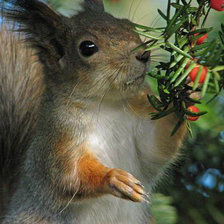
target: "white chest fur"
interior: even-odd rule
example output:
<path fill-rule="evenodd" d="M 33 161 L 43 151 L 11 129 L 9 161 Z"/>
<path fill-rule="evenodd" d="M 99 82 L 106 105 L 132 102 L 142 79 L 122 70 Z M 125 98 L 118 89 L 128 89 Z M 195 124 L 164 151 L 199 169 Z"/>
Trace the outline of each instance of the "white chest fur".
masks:
<path fill-rule="evenodd" d="M 105 104 L 96 108 L 91 116 L 91 122 L 92 126 L 89 130 L 88 140 L 87 141 L 90 148 L 98 159 L 106 166 L 113 168 L 119 168 L 131 173 L 145 185 L 146 189 L 150 190 L 150 180 L 145 176 L 143 171 L 144 167 L 141 156 L 146 156 L 147 152 L 150 156 L 150 150 L 154 148 L 154 132 L 153 127 L 154 123 L 148 119 L 141 119 L 133 114 L 121 104 L 111 106 Z M 79 211 L 78 223 L 83 224 L 105 224 L 127 224 L 131 223 L 142 224 L 149 222 L 149 209 L 147 204 L 134 203 L 108 195 L 100 198 L 87 200 L 79 204 L 77 204 L 75 209 Z M 144 140 L 144 144 L 139 143 Z"/>

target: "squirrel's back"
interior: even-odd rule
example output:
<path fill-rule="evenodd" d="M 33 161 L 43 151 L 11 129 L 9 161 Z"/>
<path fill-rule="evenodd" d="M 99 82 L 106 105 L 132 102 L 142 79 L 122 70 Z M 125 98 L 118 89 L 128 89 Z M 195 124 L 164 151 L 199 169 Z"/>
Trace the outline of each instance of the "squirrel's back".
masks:
<path fill-rule="evenodd" d="M 43 91 L 42 76 L 42 68 L 35 55 L 33 50 L 27 49 L 21 42 L 21 35 L 6 30 L 10 28 L 3 24 L 0 28 L 0 107 L 0 216 L 3 209 L 13 188 L 13 184 L 17 178 L 16 178 L 19 174 L 19 165 L 28 146 L 33 134 L 37 119 L 38 110 L 40 101 L 40 97 Z"/>

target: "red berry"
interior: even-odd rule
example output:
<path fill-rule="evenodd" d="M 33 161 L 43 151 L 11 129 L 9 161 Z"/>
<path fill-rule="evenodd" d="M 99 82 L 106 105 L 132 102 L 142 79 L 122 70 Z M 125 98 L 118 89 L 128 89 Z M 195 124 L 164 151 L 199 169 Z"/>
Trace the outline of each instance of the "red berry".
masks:
<path fill-rule="evenodd" d="M 190 106 L 186 109 L 189 111 L 195 113 L 199 113 L 200 111 L 197 107 L 193 106 Z M 199 119 L 199 117 L 186 116 L 188 117 L 186 118 L 190 121 L 195 121 Z"/>
<path fill-rule="evenodd" d="M 210 4 L 211 8 L 212 8 L 218 11 L 224 11 L 224 0 L 210 0 Z"/>
<path fill-rule="evenodd" d="M 192 70 L 189 74 L 190 77 L 193 82 L 194 82 L 196 78 L 199 71 L 199 69 L 200 65 L 197 65 L 196 67 L 192 69 Z M 204 82 L 208 71 L 207 67 L 203 66 L 202 67 L 202 71 L 200 76 L 199 83 L 203 83 Z"/>
<path fill-rule="evenodd" d="M 204 41 L 208 38 L 208 34 L 207 33 L 205 34 L 196 40 L 196 44 L 199 45 L 203 43 L 204 43 Z M 200 33 L 196 33 L 196 34 L 193 35 L 195 36 L 200 35 L 198 34 Z"/>

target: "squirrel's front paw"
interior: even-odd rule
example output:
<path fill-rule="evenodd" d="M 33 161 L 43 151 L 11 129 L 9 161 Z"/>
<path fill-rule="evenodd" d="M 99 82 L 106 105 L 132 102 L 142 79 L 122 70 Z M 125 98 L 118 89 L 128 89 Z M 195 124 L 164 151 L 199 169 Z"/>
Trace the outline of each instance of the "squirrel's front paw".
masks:
<path fill-rule="evenodd" d="M 117 197 L 118 197 L 130 200 L 136 202 L 149 202 L 149 196 L 145 193 L 143 185 L 136 178 L 130 174 L 122 170 L 118 169 L 110 169 L 105 178 L 106 190 L 109 193 Z"/>

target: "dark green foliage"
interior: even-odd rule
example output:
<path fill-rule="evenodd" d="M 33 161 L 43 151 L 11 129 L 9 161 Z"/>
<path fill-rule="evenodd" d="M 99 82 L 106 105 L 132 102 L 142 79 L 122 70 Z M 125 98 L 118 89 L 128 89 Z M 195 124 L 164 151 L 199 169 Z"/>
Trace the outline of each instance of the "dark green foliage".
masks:
<path fill-rule="evenodd" d="M 173 201 L 172 197 L 163 195 L 164 194 L 159 193 L 152 195 L 152 209 L 151 209 L 153 217 L 155 218 L 156 222 L 156 224 L 172 224 L 176 223 L 177 219 L 177 211 L 175 207 L 171 206 L 171 204 Z"/>
<path fill-rule="evenodd" d="M 194 127 L 193 129 L 194 137 L 188 140 L 188 142 L 183 149 L 185 157 L 176 167 L 173 177 L 172 183 L 167 184 L 168 188 L 160 190 L 164 193 L 172 196 L 174 202 L 173 204 L 176 208 L 178 212 L 178 224 L 220 224 L 224 223 L 224 217 L 223 213 L 224 209 L 224 152 L 224 128 L 223 115 L 218 115 L 224 107 L 222 103 L 221 108 L 217 109 L 213 116 L 219 117 L 216 122 L 212 123 L 210 121 L 210 129 L 202 131 L 202 126 Z M 217 103 L 213 103 L 212 106 L 218 107 Z M 220 96 L 219 100 L 224 100 Z M 215 123 L 219 121 L 219 124 Z"/>
<path fill-rule="evenodd" d="M 155 101 L 155 96 L 148 96 L 150 102 L 158 112 L 151 114 L 152 119 L 158 119 L 167 115 L 174 111 L 179 119 L 179 121 L 172 134 L 177 130 L 181 123 L 186 122 L 188 127 L 190 127 L 189 123 L 187 120 L 187 115 L 196 116 L 200 116 L 205 114 L 205 111 L 198 114 L 188 114 L 187 106 L 196 103 L 201 103 L 201 101 L 196 102 L 189 95 L 195 91 L 201 91 L 201 97 L 203 98 L 207 92 L 211 93 L 215 96 L 217 96 L 223 88 L 224 82 L 224 25 L 220 24 L 221 28 L 219 32 L 219 38 L 199 45 L 194 44 L 196 40 L 205 34 L 211 32 L 213 28 L 204 28 L 204 25 L 210 10 L 208 0 L 201 0 L 197 7 L 192 6 L 192 0 L 172 1 L 168 1 L 167 12 L 166 14 L 159 10 L 157 11 L 166 22 L 166 27 L 162 28 L 152 28 L 136 24 L 136 32 L 150 39 L 146 43 L 146 50 L 150 51 L 157 48 L 161 48 L 170 54 L 170 58 L 168 62 L 161 62 L 156 66 L 154 70 L 149 72 L 148 75 L 156 79 L 160 101 Z M 187 84 L 187 80 L 191 71 L 197 64 L 208 67 L 208 72 L 204 84 L 198 84 L 202 70 L 201 66 L 192 87 Z M 175 13 L 170 13 L 175 9 Z M 194 61 L 197 57 L 197 63 Z M 186 66 L 188 63 L 188 69 Z"/>

